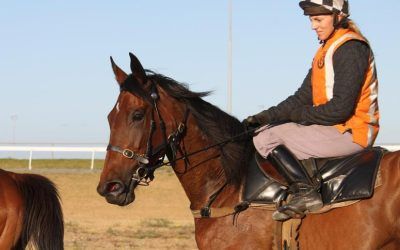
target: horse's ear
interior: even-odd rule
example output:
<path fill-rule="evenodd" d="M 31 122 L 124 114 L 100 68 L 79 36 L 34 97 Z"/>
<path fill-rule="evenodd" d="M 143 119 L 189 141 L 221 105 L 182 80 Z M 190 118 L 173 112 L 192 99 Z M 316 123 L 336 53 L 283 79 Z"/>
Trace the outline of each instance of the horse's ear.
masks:
<path fill-rule="evenodd" d="M 121 69 L 116 65 L 112 57 L 110 55 L 111 64 L 115 77 L 119 85 L 123 84 L 125 81 L 127 77 L 127 74 Z"/>
<path fill-rule="evenodd" d="M 132 73 L 132 74 L 140 83 L 145 84 L 147 81 L 147 77 L 143 67 L 138 59 L 134 54 L 130 53 L 129 54 L 131 60 L 130 65 Z"/>

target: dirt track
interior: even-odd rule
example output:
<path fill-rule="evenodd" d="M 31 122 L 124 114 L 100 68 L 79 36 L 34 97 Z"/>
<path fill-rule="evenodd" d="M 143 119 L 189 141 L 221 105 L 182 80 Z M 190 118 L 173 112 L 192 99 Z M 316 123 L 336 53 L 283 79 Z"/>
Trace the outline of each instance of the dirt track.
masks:
<path fill-rule="evenodd" d="M 193 219 L 189 209 L 189 203 L 180 184 L 172 173 L 164 171 L 156 172 L 156 180 L 148 187 L 139 187 L 136 193 L 136 199 L 135 203 L 126 207 L 120 207 L 106 203 L 106 201 L 95 192 L 100 173 L 96 172 L 74 173 L 47 173 L 40 170 L 40 174 L 47 176 L 58 185 L 62 200 L 65 224 L 65 249 L 196 249 L 194 237 Z"/>

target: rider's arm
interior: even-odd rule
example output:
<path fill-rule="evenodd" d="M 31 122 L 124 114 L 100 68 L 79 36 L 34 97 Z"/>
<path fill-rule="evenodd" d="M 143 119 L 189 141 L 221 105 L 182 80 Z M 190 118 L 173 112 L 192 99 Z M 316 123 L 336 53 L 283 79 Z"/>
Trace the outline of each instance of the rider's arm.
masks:
<path fill-rule="evenodd" d="M 291 121 L 301 123 L 326 125 L 328 126 L 342 123 L 349 119 L 353 115 L 364 79 L 369 66 L 369 56 L 371 52 L 369 47 L 366 43 L 359 41 L 353 40 L 348 42 L 347 42 L 337 49 L 333 57 L 333 64 L 335 76 L 334 81 L 333 95 L 332 99 L 325 104 L 317 106 L 306 106 L 300 107 L 292 111 L 290 118 Z"/>

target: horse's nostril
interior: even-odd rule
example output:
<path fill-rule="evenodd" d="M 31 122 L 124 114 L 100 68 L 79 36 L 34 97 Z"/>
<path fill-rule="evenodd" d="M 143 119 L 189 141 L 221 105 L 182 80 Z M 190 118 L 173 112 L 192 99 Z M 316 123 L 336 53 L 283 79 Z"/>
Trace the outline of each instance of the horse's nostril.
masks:
<path fill-rule="evenodd" d="M 105 194 L 110 195 L 118 195 L 124 192 L 124 184 L 120 181 L 110 181 L 112 182 L 108 182 L 105 186 Z"/>
<path fill-rule="evenodd" d="M 114 182 L 113 183 L 109 183 L 107 186 L 107 192 L 114 192 L 121 188 L 121 187 L 120 183 Z"/>

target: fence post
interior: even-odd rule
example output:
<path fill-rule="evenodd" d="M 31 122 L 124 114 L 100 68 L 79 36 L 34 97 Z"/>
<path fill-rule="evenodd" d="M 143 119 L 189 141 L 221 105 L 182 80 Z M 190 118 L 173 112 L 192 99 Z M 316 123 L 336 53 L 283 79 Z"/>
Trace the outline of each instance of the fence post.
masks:
<path fill-rule="evenodd" d="M 32 150 L 30 150 L 29 162 L 28 169 L 31 170 L 32 170 Z"/>
<path fill-rule="evenodd" d="M 91 166 L 91 168 L 89 169 L 93 170 L 94 168 L 94 160 L 95 152 L 93 149 L 92 151 Z"/>

